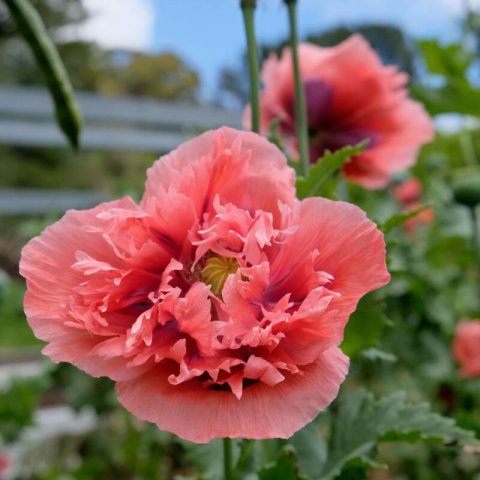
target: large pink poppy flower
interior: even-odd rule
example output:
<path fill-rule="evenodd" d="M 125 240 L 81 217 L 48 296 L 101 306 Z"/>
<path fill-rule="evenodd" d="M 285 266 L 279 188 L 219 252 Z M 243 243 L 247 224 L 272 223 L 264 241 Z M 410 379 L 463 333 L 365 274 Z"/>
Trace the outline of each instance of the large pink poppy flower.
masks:
<path fill-rule="evenodd" d="M 432 139 L 433 131 L 431 120 L 420 104 L 409 99 L 405 86 L 409 77 L 393 66 L 384 66 L 376 53 L 361 35 L 354 35 L 335 47 L 323 48 L 310 44 L 299 45 L 299 61 L 306 97 L 310 143 L 310 161 L 314 164 L 327 150 L 334 151 L 347 145 L 354 145 L 364 140 L 369 140 L 368 148 L 344 167 L 344 172 L 348 179 L 367 188 L 380 188 L 386 186 L 392 174 L 406 169 L 414 163 L 419 147 Z M 261 96 L 261 132 L 266 133 L 274 120 L 279 119 L 279 129 L 294 157 L 298 156 L 295 137 L 295 108 L 293 70 L 290 50 L 286 49 L 280 59 L 272 55 L 265 61 L 262 71 L 264 90 Z M 245 119 L 247 125 L 249 116 L 247 107 Z"/>
<path fill-rule="evenodd" d="M 453 350 L 455 358 L 461 367 L 460 372 L 460 376 L 467 378 L 480 378 L 480 320 L 476 320 L 472 321 L 463 321 L 458 324 L 453 345 Z"/>
<path fill-rule="evenodd" d="M 157 161 L 148 172 L 146 191 L 140 206 L 128 198 L 103 204 L 89 211 L 71 211 L 27 245 L 22 252 L 21 273 L 28 280 L 25 309 L 29 323 L 37 336 L 48 343 L 43 352 L 54 360 L 70 362 L 94 376 L 107 376 L 116 381 L 119 400 L 135 415 L 191 441 L 206 442 L 215 437 L 287 438 L 310 421 L 335 398 L 348 369 L 348 360 L 338 348 L 346 322 L 362 295 L 388 282 L 383 235 L 358 207 L 315 197 L 301 202 L 295 200 L 294 175 L 280 151 L 261 136 L 225 128 L 203 134 Z"/>

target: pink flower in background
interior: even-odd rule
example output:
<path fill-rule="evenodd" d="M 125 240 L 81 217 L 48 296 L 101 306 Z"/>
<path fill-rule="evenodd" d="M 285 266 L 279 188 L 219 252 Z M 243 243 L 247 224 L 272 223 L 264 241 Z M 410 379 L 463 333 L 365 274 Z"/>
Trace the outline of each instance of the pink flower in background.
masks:
<path fill-rule="evenodd" d="M 395 199 L 401 204 L 405 206 L 418 201 L 421 197 L 422 193 L 422 186 L 420 182 L 417 178 L 410 178 L 392 188 L 392 193 Z"/>
<path fill-rule="evenodd" d="M 406 169 L 414 163 L 419 147 L 433 139 L 433 129 L 431 120 L 420 104 L 411 100 L 406 89 L 408 77 L 394 66 L 384 66 L 379 57 L 362 36 L 354 35 L 336 47 L 324 48 L 309 44 L 302 44 L 299 48 L 300 69 L 304 84 L 306 98 L 310 139 L 310 162 L 315 163 L 328 150 L 334 151 L 346 145 L 354 145 L 364 140 L 369 139 L 368 148 L 344 167 L 344 172 L 348 179 L 367 188 L 381 188 L 387 185 L 392 174 Z M 298 156 L 295 137 L 295 109 L 293 71 L 290 51 L 286 49 L 280 59 L 272 55 L 265 61 L 262 71 L 264 90 L 261 97 L 261 123 L 263 133 L 267 133 L 271 124 L 276 118 L 280 120 L 279 129 L 293 155 Z M 245 118 L 248 125 L 248 114 Z"/>
<path fill-rule="evenodd" d="M 9 468 L 10 464 L 9 458 L 5 455 L 0 454 L 0 480 L 3 478 L 3 473 Z"/>
<path fill-rule="evenodd" d="M 480 320 L 475 320 L 471 321 L 463 321 L 458 324 L 453 345 L 453 350 L 455 358 L 460 366 L 460 376 L 467 378 L 471 378 L 480 377 Z"/>
<path fill-rule="evenodd" d="M 421 196 L 422 198 L 422 186 L 420 182 L 417 178 L 411 178 L 392 188 L 392 195 L 400 204 L 403 208 L 404 211 L 414 210 L 418 208 L 422 205 Z M 413 233 L 420 225 L 429 225 L 433 222 L 434 216 L 434 212 L 432 208 L 429 208 L 420 212 L 412 218 L 406 221 L 403 225 L 405 229 L 408 233 Z"/>
<path fill-rule="evenodd" d="M 135 415 L 191 441 L 206 442 L 216 437 L 287 438 L 310 421 L 335 398 L 348 369 L 348 360 L 339 348 L 346 322 L 363 295 L 388 283 L 383 235 L 357 206 L 314 197 L 300 202 L 295 199 L 294 175 L 279 150 L 259 135 L 225 128 L 199 136 L 158 160 L 148 172 L 145 195 L 138 206 L 129 197 L 85 211 L 71 211 L 27 245 L 22 252 L 21 272 L 28 282 L 24 306 L 30 326 L 38 337 L 48 343 L 43 352 L 53 360 L 70 362 L 94 376 L 107 376 L 116 381 L 119 400 Z"/>

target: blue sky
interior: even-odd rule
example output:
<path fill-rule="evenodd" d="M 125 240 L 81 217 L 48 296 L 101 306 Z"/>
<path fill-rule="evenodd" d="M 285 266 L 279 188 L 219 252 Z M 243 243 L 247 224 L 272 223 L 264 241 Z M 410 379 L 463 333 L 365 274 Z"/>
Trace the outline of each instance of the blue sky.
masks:
<path fill-rule="evenodd" d="M 120 0 L 83 0 L 94 16 L 80 33 L 84 37 L 95 39 L 105 46 L 155 51 L 168 49 L 177 53 L 200 74 L 203 86 L 202 91 L 204 98 L 208 98 L 216 85 L 220 69 L 226 65 L 235 65 L 244 49 L 245 42 L 239 0 Z M 353 25 L 369 22 L 387 23 L 399 26 L 417 38 L 435 37 L 447 42 L 457 39 L 459 35 L 458 25 L 465 1 L 469 1 L 476 8 L 480 7 L 480 0 L 298 0 L 299 10 L 299 29 L 301 36 L 322 31 L 342 24 Z M 287 18 L 282 0 L 258 0 L 258 6 L 256 14 L 257 32 L 260 41 L 273 41 L 285 38 L 287 34 Z"/>
<path fill-rule="evenodd" d="M 155 24 L 152 49 L 157 50 L 170 49 L 176 51 L 191 65 L 200 72 L 206 95 L 215 87 L 221 66 L 230 64 L 234 66 L 244 48 L 244 36 L 242 20 L 238 0 L 153 0 L 155 11 Z M 445 41 L 453 40 L 458 34 L 458 18 L 462 1 L 447 0 L 299 0 L 299 30 L 302 37 L 311 32 L 317 32 L 343 24 L 352 25 L 367 22 L 391 23 L 402 27 L 415 36 L 420 37 L 434 36 Z M 287 19 L 285 9 L 281 0 L 259 0 L 256 17 L 258 38 L 263 41 L 272 41 L 285 38 L 287 34 Z"/>

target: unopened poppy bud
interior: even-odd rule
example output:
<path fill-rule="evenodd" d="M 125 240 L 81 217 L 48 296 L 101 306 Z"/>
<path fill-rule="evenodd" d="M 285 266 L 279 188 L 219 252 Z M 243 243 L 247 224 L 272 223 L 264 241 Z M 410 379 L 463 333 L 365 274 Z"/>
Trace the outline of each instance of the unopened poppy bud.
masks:
<path fill-rule="evenodd" d="M 453 178 L 452 185 L 454 198 L 457 203 L 470 207 L 474 207 L 480 204 L 480 170 L 469 170 Z"/>
<path fill-rule="evenodd" d="M 248 7 L 252 8 L 256 8 L 256 0 L 241 0 L 241 7 L 244 8 L 248 8 Z"/>

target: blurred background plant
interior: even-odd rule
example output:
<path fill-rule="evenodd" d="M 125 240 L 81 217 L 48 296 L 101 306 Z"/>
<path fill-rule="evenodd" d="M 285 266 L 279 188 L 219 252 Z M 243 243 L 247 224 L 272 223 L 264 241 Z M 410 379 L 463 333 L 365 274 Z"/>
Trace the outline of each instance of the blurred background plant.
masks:
<path fill-rule="evenodd" d="M 387 64 L 395 64 L 410 74 L 412 94 L 435 116 L 438 132 L 434 141 L 423 149 L 417 163 L 407 175 L 398 175 L 391 188 L 412 177 L 422 185 L 417 200 L 432 209 L 429 221 L 412 223 L 407 229 L 400 214 L 406 209 L 390 190 L 370 191 L 340 181 L 336 194 L 360 206 L 386 230 L 392 284 L 364 300 L 348 325 L 343 348 L 352 358 L 351 373 L 343 389 L 363 386 L 382 396 L 403 388 L 411 400 L 432 402 L 434 410 L 457 419 L 460 426 L 471 429 L 480 437 L 480 380 L 459 380 L 450 345 L 458 322 L 462 318 L 480 318 L 478 245 L 471 242 L 478 227 L 472 214 L 480 200 L 480 183 L 471 185 L 467 202 L 458 185 L 462 178 L 480 177 L 480 95 L 478 71 L 480 47 L 480 14 L 467 7 L 460 27 L 464 33 L 456 44 L 447 45 L 434 40 L 419 41 L 396 26 L 376 23 L 340 26 L 331 30 L 306 34 L 303 39 L 322 45 L 334 45 L 354 32 L 363 33 Z M 32 335 L 21 308 L 24 289 L 16 267 L 22 245 L 59 216 L 0 215 L 0 458 L 4 449 L 19 467 L 7 478 L 30 479 L 158 479 L 217 478 L 219 474 L 210 460 L 219 456 L 219 445 L 193 446 L 129 416 L 117 405 L 110 380 L 91 378 L 70 366 L 41 366 L 42 375 L 22 374 L 17 380 L 1 379 L 11 362 L 28 365 L 37 360 L 41 345 Z M 107 49 L 94 42 L 72 39 L 67 29 L 86 21 L 89 14 L 82 0 L 32 0 L 59 52 L 75 89 L 107 95 L 141 96 L 164 101 L 202 105 L 200 74 L 174 51 L 152 52 Z M 91 151 L 78 153 L 73 150 L 0 145 L 0 188 L 98 189 L 113 197 L 125 194 L 140 195 L 146 170 L 159 152 Z M 480 455 L 438 446 L 399 446 L 386 442 L 378 450 L 377 463 L 346 461 L 339 478 L 352 479 L 366 478 L 365 466 L 375 466 L 368 479 L 480 479 Z M 43 84 L 36 64 L 3 3 L 0 2 L 0 84 L 34 86 Z M 244 55 L 239 56 L 237 68 L 226 65 L 218 76 L 218 85 L 211 97 L 220 107 L 241 109 L 248 100 L 248 74 Z M 84 428 L 73 432 L 49 431 L 46 442 L 38 439 L 32 426 L 43 424 L 38 410 L 67 405 L 75 412 L 92 414 L 93 422 L 84 421 Z M 312 463 L 326 452 L 325 441 L 307 430 L 293 439 L 302 472 L 316 471 Z M 244 456 L 254 464 L 260 455 L 272 461 L 282 454 L 282 442 L 269 441 L 263 451 Z M 342 399 L 318 419 L 319 430 L 327 433 Z M 287 39 L 260 46 L 261 58 L 282 49 Z M 275 472 L 265 473 L 260 478 L 275 478 Z M 248 449 L 248 443 L 241 443 L 239 454 Z M 388 473 L 379 466 L 388 463 Z"/>

